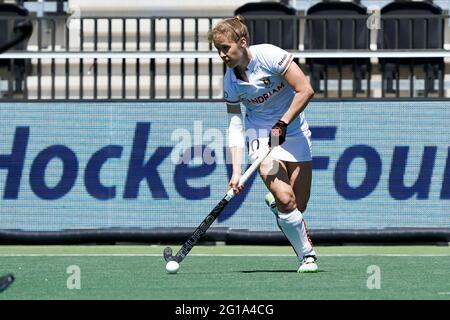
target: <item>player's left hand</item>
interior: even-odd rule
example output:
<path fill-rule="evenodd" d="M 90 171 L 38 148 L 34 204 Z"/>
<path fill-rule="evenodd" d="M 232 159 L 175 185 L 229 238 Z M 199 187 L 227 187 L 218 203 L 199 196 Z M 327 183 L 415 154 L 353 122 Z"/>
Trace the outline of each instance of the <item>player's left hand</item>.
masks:
<path fill-rule="evenodd" d="M 286 133 L 288 124 L 281 120 L 278 120 L 276 124 L 272 127 L 269 137 L 269 141 L 268 143 L 269 147 L 275 147 L 284 143 L 286 138 Z"/>

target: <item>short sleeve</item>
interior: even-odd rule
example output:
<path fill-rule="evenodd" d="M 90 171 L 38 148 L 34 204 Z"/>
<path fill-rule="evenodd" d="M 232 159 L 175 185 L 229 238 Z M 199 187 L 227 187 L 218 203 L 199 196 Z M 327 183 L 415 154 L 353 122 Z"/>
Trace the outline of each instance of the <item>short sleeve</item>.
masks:
<path fill-rule="evenodd" d="M 239 104 L 240 102 L 235 86 L 232 81 L 229 73 L 228 71 L 225 75 L 224 80 L 224 99 L 227 104 Z"/>
<path fill-rule="evenodd" d="M 277 74 L 284 75 L 288 69 L 293 60 L 293 55 L 290 53 L 276 46 L 267 44 L 263 51 L 264 59 L 266 63 L 268 68 L 273 72 Z"/>

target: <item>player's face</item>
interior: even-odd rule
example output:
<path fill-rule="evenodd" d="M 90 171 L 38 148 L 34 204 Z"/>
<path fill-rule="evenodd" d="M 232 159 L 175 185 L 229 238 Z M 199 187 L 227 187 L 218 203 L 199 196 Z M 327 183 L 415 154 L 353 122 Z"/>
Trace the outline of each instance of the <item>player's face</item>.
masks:
<path fill-rule="evenodd" d="M 219 55 L 229 68 L 233 68 L 237 66 L 241 61 L 243 57 L 243 53 L 245 49 L 246 44 L 245 39 L 241 38 L 240 42 L 235 42 L 229 39 L 226 34 L 219 34 L 214 39 L 214 45 L 218 51 Z"/>

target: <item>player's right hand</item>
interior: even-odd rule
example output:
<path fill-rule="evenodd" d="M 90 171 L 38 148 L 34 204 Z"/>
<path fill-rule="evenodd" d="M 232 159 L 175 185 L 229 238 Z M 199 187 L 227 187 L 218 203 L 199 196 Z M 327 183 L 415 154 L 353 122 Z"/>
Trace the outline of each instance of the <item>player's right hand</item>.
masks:
<path fill-rule="evenodd" d="M 233 173 L 233 174 L 228 185 L 228 190 L 231 189 L 233 189 L 235 194 L 238 194 L 244 187 L 244 185 L 243 184 L 239 184 L 239 181 L 241 177 L 241 174 L 239 174 Z"/>

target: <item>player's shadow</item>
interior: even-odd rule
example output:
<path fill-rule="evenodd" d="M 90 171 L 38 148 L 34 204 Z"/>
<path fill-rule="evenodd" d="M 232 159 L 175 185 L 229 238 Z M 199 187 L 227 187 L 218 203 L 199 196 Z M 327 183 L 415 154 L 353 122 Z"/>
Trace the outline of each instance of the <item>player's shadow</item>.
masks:
<path fill-rule="evenodd" d="M 294 270 L 290 269 L 288 270 L 247 270 L 237 271 L 240 273 L 297 273 L 297 270 Z M 318 271 L 314 273 L 318 273 L 327 272 L 324 270 L 318 270 Z"/>

